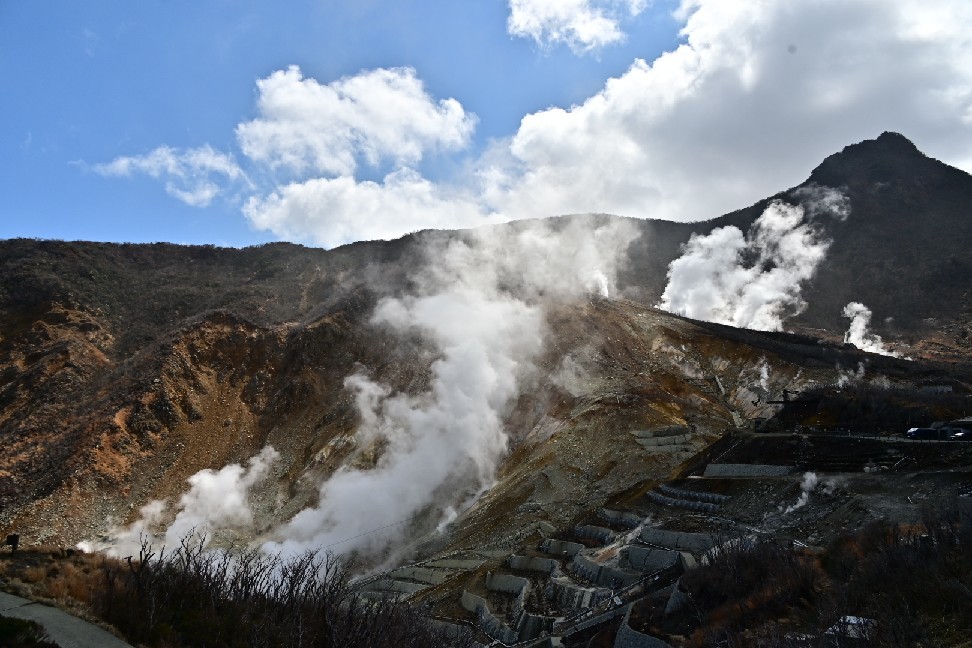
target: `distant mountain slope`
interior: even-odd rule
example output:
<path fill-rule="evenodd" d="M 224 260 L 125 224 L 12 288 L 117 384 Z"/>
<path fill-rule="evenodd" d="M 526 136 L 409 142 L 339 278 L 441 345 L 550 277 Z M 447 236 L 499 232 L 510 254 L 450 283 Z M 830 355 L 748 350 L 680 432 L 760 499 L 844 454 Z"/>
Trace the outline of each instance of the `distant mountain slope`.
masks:
<path fill-rule="evenodd" d="M 668 264 L 680 254 L 679 248 L 694 234 L 707 234 L 716 228 L 732 225 L 746 231 L 772 200 L 781 199 L 796 204 L 804 201 L 800 191 L 814 185 L 836 188 L 849 197 L 851 212 L 846 220 L 821 218 L 817 222 L 832 242 L 826 257 L 802 293 L 809 307 L 788 325 L 815 328 L 837 333 L 847 328 L 847 321 L 841 317 L 841 309 L 851 301 L 862 302 L 874 311 L 873 326 L 878 333 L 912 339 L 938 335 L 965 352 L 972 351 L 968 342 L 972 329 L 972 255 L 968 252 L 972 235 L 972 176 L 923 154 L 901 134 L 886 132 L 877 138 L 849 146 L 820 163 L 804 183 L 746 208 L 703 223 L 679 224 L 655 221 L 642 222 L 643 238 L 632 247 L 633 262 L 627 279 L 640 300 L 655 304 L 664 289 Z"/>
<path fill-rule="evenodd" d="M 783 390 L 838 381 L 846 370 L 877 371 L 885 380 L 917 387 L 950 385 L 967 392 L 970 316 L 972 176 L 925 157 L 901 135 L 887 134 L 836 153 L 815 169 L 805 184 L 704 224 L 637 221 L 605 215 L 574 216 L 552 221 L 551 230 L 569 229 L 573 221 L 633 222 L 643 234 L 629 245 L 630 261 L 617 280 L 624 300 L 569 299 L 540 291 L 549 333 L 535 381 L 518 392 L 512 411 L 498 412 L 510 434 L 511 452 L 488 496 L 463 534 L 502 534 L 514 507 L 519 523 L 540 515 L 532 506 L 536 492 L 564 504 L 556 521 L 564 522 L 589 503 L 581 498 L 603 483 L 599 501 L 637 481 L 663 477 L 680 460 L 727 429 L 770 414 L 765 401 Z M 281 243 L 245 249 L 18 240 L 0 241 L 0 530 L 25 529 L 34 539 L 73 542 L 105 532 L 106 515 L 128 523 L 150 498 L 178 499 L 190 474 L 248 460 L 268 442 L 284 456 L 274 483 L 261 497 L 268 524 L 285 520 L 319 496 L 313 484 L 352 461 L 368 466 L 381 448 L 351 452 L 360 415 L 344 380 L 361 367 L 395 393 L 416 394 L 427 388 L 437 351 L 421 340 L 369 325 L 380 297 L 408 295 L 446 242 L 463 239 L 463 232 L 425 231 L 390 242 L 362 242 L 328 251 Z M 957 360 L 959 364 L 925 363 L 879 358 L 805 335 L 763 334 L 696 322 L 650 309 L 665 291 L 666 272 L 691 236 L 731 225 L 746 231 L 775 198 L 799 203 L 810 186 L 830 186 L 846 193 L 852 210 L 846 220 L 820 217 L 813 222 L 833 244 L 803 294 L 809 308 L 786 326 L 839 340 L 847 324 L 840 311 L 851 300 L 873 308 L 877 331 L 913 343 L 916 358 Z M 639 454 L 631 429 L 683 429 L 686 445 L 670 455 Z M 516 222 L 494 226 L 498 233 L 531 225 Z"/>
<path fill-rule="evenodd" d="M 874 312 L 873 328 L 879 333 L 910 340 L 937 335 L 964 352 L 972 352 L 972 254 L 972 176 L 926 156 L 901 134 L 885 133 L 876 139 L 854 144 L 827 158 L 802 184 L 742 209 L 709 221 L 693 223 L 635 220 L 643 235 L 630 246 L 630 264 L 620 275 L 624 294 L 649 305 L 656 304 L 664 291 L 668 266 L 691 236 L 731 225 L 746 231 L 771 201 L 806 202 L 800 191 L 815 185 L 838 189 L 848 196 L 852 213 L 846 220 L 819 218 L 816 224 L 832 242 L 825 259 L 802 293 L 809 306 L 789 327 L 822 329 L 838 336 L 848 326 L 840 311 L 850 301 L 862 302 Z M 425 231 L 394 241 L 361 242 L 328 251 L 283 243 L 239 250 L 159 244 L 143 245 L 20 240 L 0 241 L 0 318 L 42 312 L 50 303 L 72 304 L 101 313 L 116 325 L 116 350 L 123 356 L 184 322 L 212 310 L 225 309 L 263 325 L 294 321 L 325 311 L 343 299 L 373 300 L 376 292 L 396 293 L 407 287 L 409 275 L 422 265 L 427 241 L 455 236 L 455 232 Z M 603 220 L 617 217 L 600 215 L 564 217 Z"/>

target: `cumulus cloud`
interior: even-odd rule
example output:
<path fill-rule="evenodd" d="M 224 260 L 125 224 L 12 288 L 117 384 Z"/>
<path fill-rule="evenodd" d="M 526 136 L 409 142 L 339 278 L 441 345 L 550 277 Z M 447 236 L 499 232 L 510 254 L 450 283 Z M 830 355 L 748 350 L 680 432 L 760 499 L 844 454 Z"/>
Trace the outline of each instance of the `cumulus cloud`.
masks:
<path fill-rule="evenodd" d="M 647 7 L 647 0 L 509 0 L 510 13 L 507 23 L 508 32 L 514 36 L 532 39 L 541 46 L 564 43 L 576 52 L 586 52 L 625 40 L 625 36 L 620 27 L 619 21 L 623 15 L 635 16 Z"/>
<path fill-rule="evenodd" d="M 525 116 L 509 147 L 517 163 L 508 171 L 510 191 L 499 200 L 498 209 L 511 216 L 602 211 L 627 215 L 685 221 L 711 218 L 799 183 L 825 156 L 886 129 L 904 132 L 928 152 L 972 170 L 972 43 L 964 35 L 972 25 L 972 7 L 959 1 L 939 3 L 934 11 L 916 0 L 890 2 L 793 0 L 761 2 L 742 0 L 684 0 L 676 16 L 684 21 L 682 45 L 650 62 L 636 60 L 627 72 L 606 82 L 605 88 L 576 107 L 555 107 Z"/>
<path fill-rule="evenodd" d="M 281 186 L 266 196 L 253 196 L 244 204 L 243 213 L 256 228 L 271 231 L 283 239 L 314 242 L 325 247 L 331 247 L 355 240 L 390 239 L 412 231 L 431 228 L 453 228 L 503 220 L 494 213 L 487 211 L 475 200 L 460 192 L 453 192 L 424 178 L 415 170 L 404 168 L 388 174 L 381 182 L 359 181 L 350 176 L 331 178 L 314 178 Z"/>
<path fill-rule="evenodd" d="M 553 107 L 524 116 L 516 132 L 491 143 L 485 155 L 470 153 L 477 119 L 455 99 L 432 97 L 412 68 L 378 68 L 328 82 L 305 77 L 297 66 L 279 70 L 258 81 L 256 115 L 235 130 L 249 176 L 260 180 L 260 186 L 248 189 L 245 213 L 254 226 L 288 238 L 330 245 L 362 238 L 388 238 L 426 227 L 465 227 L 492 221 L 573 213 L 606 213 L 683 221 L 712 218 L 800 183 L 825 156 L 888 129 L 904 133 L 931 155 L 972 172 L 972 40 L 972 5 L 962 0 L 943 0 L 932 7 L 918 0 L 766 0 L 683 0 L 674 16 L 682 26 L 678 45 L 651 61 L 639 60 L 579 105 Z M 510 0 L 509 32 L 545 43 L 566 43 L 583 52 L 620 40 L 622 19 L 645 8 L 642 0 Z M 166 181 L 170 194 L 193 204 L 206 205 L 235 174 L 216 170 L 149 171 L 178 165 L 141 162 L 142 158 L 121 158 L 104 167 L 137 169 Z M 433 155 L 456 155 L 455 176 L 433 179 L 422 170 Z M 318 198 L 335 209 L 316 208 Z"/>
<path fill-rule="evenodd" d="M 812 277 L 820 261 L 825 257 L 829 244 L 804 219 L 804 208 L 775 201 L 758 217 L 747 234 L 733 226 L 717 228 L 707 235 L 693 235 L 685 246 L 682 255 L 670 263 L 667 284 L 658 307 L 689 317 L 758 330 L 781 330 L 784 319 L 802 312 L 806 305 L 800 296 L 803 282 Z"/>
<path fill-rule="evenodd" d="M 466 112 L 456 99 L 433 100 L 412 68 L 377 68 L 326 84 L 304 77 L 299 67 L 291 66 L 258 81 L 257 118 L 237 125 L 236 134 L 244 154 L 252 160 L 276 168 L 282 167 L 300 174 L 310 172 L 331 176 L 347 176 L 353 174 L 361 160 L 373 167 L 386 160 L 398 165 L 415 164 L 430 150 L 454 150 L 466 147 L 475 127 L 476 117 Z"/>
<path fill-rule="evenodd" d="M 121 156 L 110 162 L 93 165 L 93 170 L 101 175 L 126 177 L 141 174 L 164 181 L 167 193 L 190 206 L 199 207 L 208 206 L 226 183 L 245 180 L 245 175 L 232 155 L 217 151 L 208 145 L 191 149 L 181 149 L 161 146 L 146 154 L 138 156 Z"/>
<path fill-rule="evenodd" d="M 611 293 L 615 274 L 636 231 L 629 223 L 615 222 L 602 226 L 578 219 L 562 228 L 545 222 L 529 223 L 514 229 L 480 229 L 431 248 L 427 254 L 435 262 L 428 272 L 413 278 L 422 288 L 413 295 L 380 301 L 371 322 L 403 335 L 418 333 L 437 349 L 438 357 L 431 365 L 432 380 L 428 391 L 416 394 L 397 393 L 369 377 L 365 368 L 346 378 L 345 387 L 354 393 L 361 419 L 356 438 L 360 448 L 379 442 L 383 450 L 375 468 L 365 470 L 344 467 L 320 485 L 319 504 L 302 511 L 275 532 L 264 549 L 289 555 L 307 549 L 328 547 L 340 553 L 357 552 L 375 559 L 393 559 L 392 542 L 402 535 L 404 521 L 421 531 L 442 528 L 492 483 L 499 463 L 508 448 L 503 422 L 524 381 L 534 374 L 533 362 L 543 346 L 543 297 L 554 295 L 575 297 Z"/>
<path fill-rule="evenodd" d="M 888 349 L 879 335 L 873 333 L 868 330 L 872 313 L 866 306 L 858 302 L 851 302 L 846 305 L 842 312 L 843 316 L 852 320 L 844 336 L 844 342 L 852 344 L 863 351 L 897 357 L 901 355 Z"/>
<path fill-rule="evenodd" d="M 269 445 L 250 459 L 246 467 L 232 463 L 219 470 L 204 469 L 188 478 L 189 488 L 172 510 L 164 500 L 153 500 L 140 509 L 140 518 L 126 527 L 113 526 L 106 539 L 81 542 L 78 547 L 86 551 L 103 551 L 116 556 L 137 555 L 143 538 L 153 545 L 175 546 L 193 534 L 210 536 L 214 533 L 229 530 L 247 533 L 253 531 L 253 514 L 249 504 L 249 491 L 256 484 L 266 478 L 273 465 L 279 458 L 279 453 Z"/>

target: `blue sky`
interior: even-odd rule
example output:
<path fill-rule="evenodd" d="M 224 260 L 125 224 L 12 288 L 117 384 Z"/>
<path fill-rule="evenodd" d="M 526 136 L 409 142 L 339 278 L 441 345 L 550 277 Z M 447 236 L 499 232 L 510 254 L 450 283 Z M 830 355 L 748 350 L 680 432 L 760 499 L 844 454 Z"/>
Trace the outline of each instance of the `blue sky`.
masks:
<path fill-rule="evenodd" d="M 462 227 L 509 219 L 594 210 L 684 220 L 713 217 L 801 181 L 826 154 L 887 129 L 902 131 L 927 152 L 968 170 L 972 164 L 972 119 L 969 3 L 854 0 L 765 2 L 690 0 L 651 3 L 641 0 L 300 1 L 288 3 L 172 0 L 164 2 L 0 2 L 0 70 L 7 93 L 1 105 L 0 236 L 245 245 L 284 239 L 328 247 L 357 239 L 394 237 L 421 227 Z"/>

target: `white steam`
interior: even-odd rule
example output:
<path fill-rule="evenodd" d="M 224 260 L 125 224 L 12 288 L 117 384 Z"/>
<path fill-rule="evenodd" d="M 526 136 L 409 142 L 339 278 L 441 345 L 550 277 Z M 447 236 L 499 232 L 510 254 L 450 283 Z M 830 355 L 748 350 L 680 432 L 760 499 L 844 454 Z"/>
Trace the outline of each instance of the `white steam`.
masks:
<path fill-rule="evenodd" d="M 850 200 L 848 196 L 835 188 L 814 183 L 810 183 L 793 191 L 793 196 L 800 199 L 800 203 L 806 209 L 808 217 L 813 218 L 826 215 L 844 222 L 850 214 Z"/>
<path fill-rule="evenodd" d="M 852 344 L 863 351 L 896 357 L 900 357 L 899 353 L 887 349 L 879 335 L 872 333 L 868 330 L 872 313 L 866 306 L 858 302 L 851 302 L 846 305 L 842 312 L 843 316 L 852 320 L 844 336 L 844 342 Z"/>
<path fill-rule="evenodd" d="M 475 231 L 430 250 L 431 268 L 417 278 L 422 287 L 415 295 L 382 300 L 371 321 L 399 334 L 418 333 L 438 350 L 428 391 L 418 394 L 394 393 L 392 389 L 371 379 L 364 368 L 347 378 L 344 385 L 354 392 L 362 421 L 356 437 L 359 444 L 383 441 L 383 452 L 373 469 L 341 468 L 320 486 L 319 503 L 302 511 L 273 533 L 274 540 L 265 544 L 263 549 L 288 555 L 308 549 L 330 548 L 338 553 L 356 552 L 387 559 L 395 554 L 393 544 L 411 524 L 440 531 L 493 482 L 497 467 L 507 451 L 507 436 L 502 423 L 524 380 L 535 371 L 533 362 L 543 347 L 542 297 L 607 296 L 613 289 L 613 279 L 623 254 L 636 232 L 626 221 L 598 227 L 578 221 L 522 224 L 514 227 Z"/>
<path fill-rule="evenodd" d="M 387 446 L 374 470 L 341 469 L 321 486 L 318 506 L 300 511 L 279 533 L 283 539 L 266 547 L 289 555 L 310 548 L 327 547 L 373 530 L 414 517 L 435 501 L 450 501 L 454 494 L 470 497 L 491 484 L 494 471 L 507 446 L 500 414 L 516 394 L 519 379 L 541 347 L 539 310 L 521 302 L 502 300 L 470 290 L 458 289 L 435 295 L 382 302 L 372 320 L 402 333 L 417 329 L 436 343 L 442 356 L 432 364 L 433 379 L 430 391 L 419 395 L 394 394 L 362 373 L 351 375 L 344 384 L 357 394 L 362 420 L 362 438 L 386 440 Z M 399 530 L 392 528 L 380 534 L 370 534 L 336 547 L 336 551 L 381 547 Z"/>
<path fill-rule="evenodd" d="M 859 363 L 855 371 L 844 370 L 843 368 L 838 365 L 837 370 L 838 373 L 837 386 L 842 388 L 847 386 L 859 384 L 865 378 L 865 368 L 863 363 Z"/>
<path fill-rule="evenodd" d="M 670 263 L 668 274 L 669 281 L 659 304 L 660 308 L 692 318 L 760 330 L 781 330 L 785 318 L 802 312 L 806 305 L 800 296 L 802 283 L 811 278 L 830 246 L 804 220 L 804 208 L 777 201 L 769 205 L 753 224 L 746 236 L 735 226 L 717 228 L 707 235 L 692 235 L 681 256 Z"/>
<path fill-rule="evenodd" d="M 768 393 L 770 388 L 769 381 L 769 364 L 764 356 L 760 361 L 759 367 L 760 377 L 760 386 L 764 392 Z"/>
<path fill-rule="evenodd" d="M 796 502 L 784 509 L 780 507 L 781 511 L 785 515 L 803 507 L 809 503 L 811 493 L 817 491 L 827 495 L 833 494 L 838 485 L 836 479 L 830 479 L 821 481 L 816 473 L 812 472 L 806 472 L 803 477 L 801 484 L 801 492 Z"/>
<path fill-rule="evenodd" d="M 230 530 L 246 533 L 253 532 L 253 514 L 249 504 L 249 491 L 256 484 L 266 478 L 271 467 L 280 455 L 273 447 L 267 446 L 259 453 L 250 459 L 246 467 L 236 464 L 230 464 L 217 471 L 205 469 L 187 478 L 191 488 L 179 500 L 174 517 L 163 500 L 153 500 L 140 509 L 141 517 L 127 527 L 112 527 L 106 539 L 82 542 L 77 546 L 85 551 L 102 551 L 115 556 L 137 555 L 143 538 L 154 544 L 177 545 L 185 538 L 193 534 L 209 536 L 219 531 Z"/>

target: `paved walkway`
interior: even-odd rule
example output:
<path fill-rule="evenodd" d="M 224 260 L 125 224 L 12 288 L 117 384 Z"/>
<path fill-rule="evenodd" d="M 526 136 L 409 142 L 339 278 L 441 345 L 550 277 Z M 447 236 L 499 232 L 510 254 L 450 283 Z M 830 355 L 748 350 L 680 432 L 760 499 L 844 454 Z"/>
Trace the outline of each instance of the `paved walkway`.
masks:
<path fill-rule="evenodd" d="M 62 648 L 131 648 L 133 647 L 104 630 L 96 626 L 56 608 L 33 602 L 4 592 L 0 592 L 0 615 L 33 621 L 43 626 L 49 638 Z"/>

